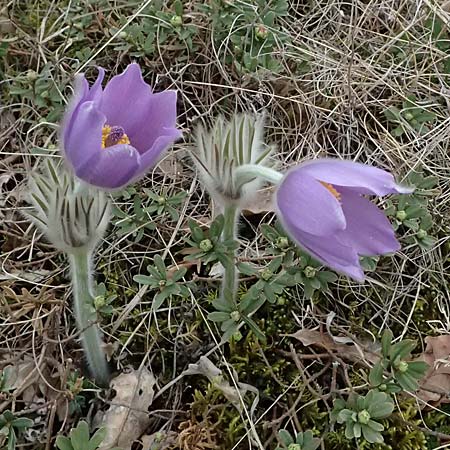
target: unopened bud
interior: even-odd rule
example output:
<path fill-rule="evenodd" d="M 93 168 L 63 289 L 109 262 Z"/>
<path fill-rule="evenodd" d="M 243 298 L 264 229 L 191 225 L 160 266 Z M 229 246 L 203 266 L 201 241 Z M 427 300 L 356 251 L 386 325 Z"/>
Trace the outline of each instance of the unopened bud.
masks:
<path fill-rule="evenodd" d="M 428 234 L 426 230 L 422 229 L 419 229 L 417 233 L 417 238 L 421 240 L 425 238 L 427 235 Z"/>
<path fill-rule="evenodd" d="M 396 213 L 396 217 L 399 221 L 403 221 L 407 218 L 407 214 L 406 211 L 402 210 L 400 210 Z"/>
<path fill-rule="evenodd" d="M 266 268 L 260 271 L 260 276 L 262 280 L 266 281 L 270 280 L 273 275 L 273 272 L 269 269 Z"/>
<path fill-rule="evenodd" d="M 307 278 L 314 278 L 316 276 L 317 270 L 314 268 L 310 266 L 308 266 L 304 269 L 304 273 Z"/>
<path fill-rule="evenodd" d="M 201 241 L 199 245 L 200 250 L 206 253 L 213 249 L 213 245 L 210 239 L 205 239 Z"/>
<path fill-rule="evenodd" d="M 235 322 L 239 322 L 239 321 L 241 317 L 240 312 L 238 311 L 232 311 L 230 314 L 230 318 Z"/>
<path fill-rule="evenodd" d="M 172 26 L 177 27 L 181 26 L 183 23 L 183 19 L 182 17 L 178 15 L 173 15 L 170 21 Z"/>
<path fill-rule="evenodd" d="M 366 410 L 363 410 L 358 413 L 358 422 L 362 424 L 368 424 L 371 418 L 371 417 L 370 413 Z"/>
<path fill-rule="evenodd" d="M 256 38 L 260 40 L 264 40 L 267 39 L 269 32 L 266 26 L 265 26 L 261 24 L 255 27 L 255 34 Z"/>

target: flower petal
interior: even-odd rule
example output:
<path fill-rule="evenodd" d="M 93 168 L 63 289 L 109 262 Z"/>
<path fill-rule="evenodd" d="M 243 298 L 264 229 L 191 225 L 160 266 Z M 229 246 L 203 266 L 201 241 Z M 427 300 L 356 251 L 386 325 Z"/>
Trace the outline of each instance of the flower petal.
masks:
<path fill-rule="evenodd" d="M 123 144 L 119 144 L 103 149 L 97 153 L 77 172 L 77 176 L 89 184 L 102 188 L 109 189 L 116 189 L 125 186 L 135 176 L 140 164 L 140 156 L 136 149 L 129 145 Z"/>
<path fill-rule="evenodd" d="M 140 68 L 138 64 L 130 64 L 123 73 L 112 78 L 107 84 L 104 90 L 101 103 L 101 109 L 107 117 L 107 123 L 112 126 L 122 126 L 130 139 L 137 131 L 141 126 L 151 127 L 152 125 L 148 120 L 150 104 L 153 97 L 152 91 L 149 85 L 143 80 Z M 147 149 L 149 144 L 147 142 Z"/>
<path fill-rule="evenodd" d="M 98 67 L 98 76 L 91 89 L 83 73 L 75 75 L 74 84 L 74 92 L 67 108 L 62 122 L 60 135 L 63 139 L 67 139 L 67 137 L 70 132 L 73 122 L 72 118 L 76 115 L 81 104 L 87 101 L 92 101 L 97 102 L 100 100 L 102 92 L 102 87 L 101 87 L 105 72 L 103 68 Z"/>
<path fill-rule="evenodd" d="M 335 185 L 356 188 L 360 193 L 364 193 L 378 195 L 384 195 L 394 193 L 411 193 L 414 189 L 397 185 L 393 177 L 389 172 L 364 164 L 348 161 L 328 159 L 320 159 L 313 161 L 304 163 L 301 167 L 304 172 L 317 179 Z"/>
<path fill-rule="evenodd" d="M 98 75 L 96 80 L 92 86 L 89 90 L 89 92 L 85 99 L 85 101 L 92 101 L 97 104 L 100 100 L 102 95 L 102 83 L 104 78 L 105 72 L 105 71 L 102 67 L 98 66 L 97 68 L 98 72 Z"/>
<path fill-rule="evenodd" d="M 152 169 L 156 164 L 164 151 L 176 140 L 181 137 L 181 131 L 172 127 L 171 129 L 165 129 L 164 131 L 165 135 L 160 136 L 156 139 L 151 148 L 150 147 L 147 151 L 140 155 L 140 166 L 137 175 L 138 178 L 145 175 L 145 173 Z"/>
<path fill-rule="evenodd" d="M 164 128 L 175 128 L 177 116 L 177 92 L 173 90 L 169 90 L 151 95 L 148 103 L 142 111 L 142 115 L 136 120 L 136 123 L 126 129 L 132 144 L 138 148 L 141 153 L 150 147 L 155 143 L 159 136 L 167 134 Z"/>
<path fill-rule="evenodd" d="M 104 115 L 96 108 L 94 103 L 90 101 L 82 103 L 72 117 L 71 121 L 71 125 L 63 142 L 66 158 L 72 166 L 77 176 L 79 170 L 91 159 L 93 155 L 102 151 L 101 145 L 102 129 L 106 119 Z"/>
<path fill-rule="evenodd" d="M 300 166 L 288 172 L 279 184 L 277 192 L 277 205 L 282 221 L 290 227 L 294 227 L 311 234 L 321 236 L 332 234 L 344 229 L 346 225 L 345 217 L 339 202 L 335 196 L 324 186 L 318 181 L 309 175 L 304 173 L 303 166 Z"/>
<path fill-rule="evenodd" d="M 88 83 L 83 74 L 77 74 L 74 79 L 74 91 L 70 101 L 66 108 L 65 112 L 60 129 L 60 136 L 62 140 L 66 140 L 73 123 L 72 119 L 79 106 L 84 100 L 89 91 L 89 87 Z"/>
<path fill-rule="evenodd" d="M 342 238 L 338 240 L 335 236 L 317 236 L 306 233 L 294 227 L 291 227 L 280 219 L 286 231 L 297 244 L 316 259 L 325 265 L 358 281 L 364 281 L 364 274 L 359 262 L 359 258 L 356 251 L 352 247 L 350 243 L 346 242 Z"/>
<path fill-rule="evenodd" d="M 342 188 L 341 191 L 342 206 L 347 222 L 347 228 L 339 234 L 345 235 L 347 241 L 350 241 L 358 254 L 368 256 L 390 253 L 398 251 L 400 247 L 391 224 L 383 212 L 367 199 L 348 189 Z"/>

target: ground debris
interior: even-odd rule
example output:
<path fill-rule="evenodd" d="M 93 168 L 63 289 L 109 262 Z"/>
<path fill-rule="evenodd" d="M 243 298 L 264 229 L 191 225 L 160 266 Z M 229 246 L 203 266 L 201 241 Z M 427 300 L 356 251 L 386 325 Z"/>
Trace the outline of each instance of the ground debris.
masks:
<path fill-rule="evenodd" d="M 154 388 L 156 381 L 152 373 L 145 368 L 138 370 L 133 370 L 127 373 L 123 373 L 119 375 L 111 381 L 111 388 L 115 390 L 116 394 L 108 410 L 96 417 L 99 426 L 105 426 L 107 430 L 107 434 L 99 450 L 109 450 L 115 447 L 119 447 L 123 450 L 131 449 L 132 444 L 144 433 L 149 423 L 148 409 L 153 402 Z"/>

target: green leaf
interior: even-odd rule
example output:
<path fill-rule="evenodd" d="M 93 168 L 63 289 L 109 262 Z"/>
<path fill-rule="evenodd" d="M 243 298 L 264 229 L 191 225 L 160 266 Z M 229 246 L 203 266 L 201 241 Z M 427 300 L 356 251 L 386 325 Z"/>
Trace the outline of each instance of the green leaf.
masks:
<path fill-rule="evenodd" d="M 395 378 L 398 383 L 402 388 L 403 390 L 408 391 L 415 392 L 418 388 L 419 386 L 417 380 L 411 375 L 407 372 L 403 373 L 398 371 L 395 374 Z"/>
<path fill-rule="evenodd" d="M 406 339 L 395 344 L 391 346 L 390 353 L 389 357 L 392 363 L 396 363 L 398 360 L 403 359 L 409 357 L 412 351 L 417 345 L 414 340 Z"/>
<path fill-rule="evenodd" d="M 213 322 L 223 322 L 229 319 L 230 319 L 230 314 L 227 312 L 222 312 L 218 311 L 216 312 L 212 312 L 208 314 L 208 319 Z"/>
<path fill-rule="evenodd" d="M 279 429 L 278 435 L 282 443 L 286 446 L 287 446 L 294 443 L 294 440 L 290 433 L 286 430 L 285 429 L 281 429 L 280 431 Z"/>
<path fill-rule="evenodd" d="M 393 335 L 391 331 L 392 330 L 386 329 L 383 333 L 381 340 L 382 350 L 382 355 L 386 358 L 389 356 Z"/>
<path fill-rule="evenodd" d="M 166 274 L 166 267 L 164 261 L 160 255 L 155 255 L 154 259 L 154 263 L 160 275 L 160 276 L 165 278 Z"/>
<path fill-rule="evenodd" d="M 369 383 L 373 386 L 378 386 L 383 383 L 384 378 L 383 375 L 384 369 L 383 365 L 381 361 L 377 362 L 369 372 Z"/>
<path fill-rule="evenodd" d="M 402 126 L 397 126 L 399 127 L 394 128 L 391 132 L 393 136 L 397 137 L 401 137 L 404 133 L 405 132 Z"/>
<path fill-rule="evenodd" d="M 58 436 L 56 440 L 56 446 L 61 450 L 74 450 L 71 443 L 70 439 L 64 436 Z"/>
<path fill-rule="evenodd" d="M 258 326 L 251 318 L 247 317 L 242 317 L 243 321 L 248 325 L 254 334 L 257 339 L 264 343 L 266 342 L 266 338 L 264 334 L 260 329 Z"/>
<path fill-rule="evenodd" d="M 231 305 L 221 296 L 213 300 L 212 303 L 213 307 L 219 311 L 230 312 L 233 310 L 233 306 Z"/>
<path fill-rule="evenodd" d="M 86 450 L 96 450 L 100 445 L 105 438 L 106 436 L 107 431 L 105 427 L 99 428 L 90 440 Z"/>
<path fill-rule="evenodd" d="M 429 367 L 429 366 L 426 362 L 422 361 L 411 361 L 413 362 L 408 362 L 408 368 L 407 373 L 414 377 L 414 378 L 418 379 L 422 378 L 425 374 Z"/>
<path fill-rule="evenodd" d="M 86 450 L 86 446 L 88 445 L 89 441 L 89 428 L 86 422 L 82 420 L 79 423 L 76 428 L 72 429 L 70 435 L 70 439 L 72 446 L 74 450 Z"/>
<path fill-rule="evenodd" d="M 382 443 L 385 441 L 384 440 L 381 434 L 366 425 L 362 425 L 362 433 L 365 440 L 370 443 Z"/>
<path fill-rule="evenodd" d="M 149 276 L 143 275 L 137 274 L 139 275 L 134 275 L 133 278 L 134 281 L 140 284 L 146 285 L 150 285 L 155 284 L 155 282 L 154 278 Z"/>
<path fill-rule="evenodd" d="M 183 14 L 183 5 L 181 1 L 182 0 L 175 0 L 174 3 L 174 10 L 176 15 L 178 16 L 182 16 Z"/>
<path fill-rule="evenodd" d="M 13 420 L 12 425 L 16 428 L 21 429 L 25 429 L 31 427 L 34 423 L 32 419 L 21 417 Z"/>
<path fill-rule="evenodd" d="M 385 110 L 384 109 L 384 114 L 387 120 L 390 121 L 395 122 L 400 120 L 401 118 L 400 110 L 396 107 L 391 107 Z"/>
<path fill-rule="evenodd" d="M 16 450 L 16 434 L 14 430 L 15 429 L 11 427 L 9 430 L 8 439 L 8 444 L 7 449 L 10 450 Z"/>

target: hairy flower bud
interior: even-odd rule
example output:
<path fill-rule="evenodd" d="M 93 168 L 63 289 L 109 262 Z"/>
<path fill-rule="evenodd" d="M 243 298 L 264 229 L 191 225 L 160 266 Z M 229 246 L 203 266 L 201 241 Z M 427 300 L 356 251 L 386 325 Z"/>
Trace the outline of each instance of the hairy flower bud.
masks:
<path fill-rule="evenodd" d="M 203 183 L 211 195 L 218 204 L 227 205 L 234 204 L 238 206 L 250 200 L 263 185 L 264 180 L 253 174 L 240 173 L 238 169 L 244 166 L 251 165 L 266 167 L 271 167 L 270 157 L 273 149 L 263 142 L 264 132 L 264 119 L 262 115 L 256 116 L 249 114 L 235 114 L 230 121 L 225 121 L 222 116 L 217 119 L 211 130 L 206 131 L 203 126 L 199 126 L 196 131 L 196 141 L 192 151 L 192 157 Z"/>
<path fill-rule="evenodd" d="M 29 199 L 35 210 L 28 214 L 36 225 L 41 229 L 52 244 L 60 250 L 72 254 L 77 253 L 78 250 L 92 250 L 103 236 L 109 223 L 110 211 L 110 204 L 105 192 L 86 186 L 80 186 L 71 175 L 59 168 L 49 161 L 46 170 L 46 174 L 35 174 L 31 177 Z"/>

